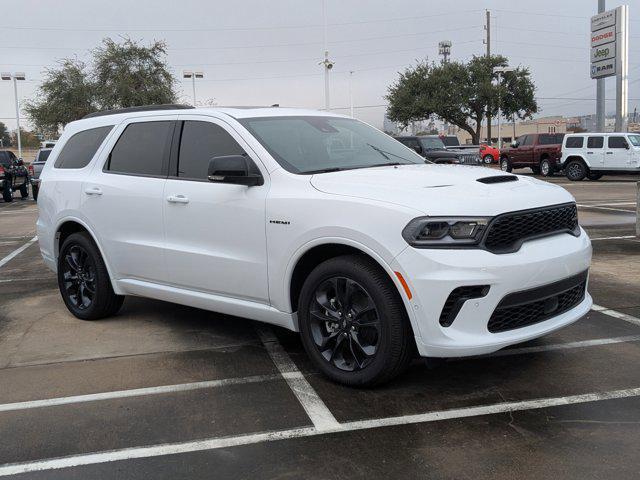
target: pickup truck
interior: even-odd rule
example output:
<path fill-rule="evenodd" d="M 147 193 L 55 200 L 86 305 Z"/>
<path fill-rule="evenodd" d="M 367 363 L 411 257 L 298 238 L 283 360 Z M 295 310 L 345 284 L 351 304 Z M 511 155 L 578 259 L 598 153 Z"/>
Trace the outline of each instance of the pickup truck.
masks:
<path fill-rule="evenodd" d="M 443 142 L 441 137 L 434 135 L 427 135 L 423 136 L 400 136 L 392 137 L 406 146 L 412 149 L 429 161 L 440 164 L 454 164 L 479 165 L 481 161 L 477 153 L 455 150 L 447 148 Z"/>
<path fill-rule="evenodd" d="M 544 176 L 551 176 L 556 172 L 561 170 L 561 149 L 564 133 L 541 133 L 539 134 L 529 134 L 518 137 L 510 146 L 501 150 L 500 155 L 500 166 L 502 171 L 510 172 L 514 169 L 530 167 L 534 174 L 541 174 Z"/>

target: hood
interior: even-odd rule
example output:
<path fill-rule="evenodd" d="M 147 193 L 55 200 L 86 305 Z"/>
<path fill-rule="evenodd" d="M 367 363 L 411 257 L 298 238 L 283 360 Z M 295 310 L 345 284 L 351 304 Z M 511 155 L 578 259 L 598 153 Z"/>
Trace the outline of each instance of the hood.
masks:
<path fill-rule="evenodd" d="M 491 216 L 510 211 L 520 210 L 570 202 L 574 201 L 573 197 L 561 187 L 529 177 L 513 175 L 483 167 L 456 165 L 444 165 L 426 164 L 393 166 L 359 169 L 312 175 L 310 182 L 319 191 L 330 194 L 349 196 L 405 206 L 422 212 L 426 215 L 486 215 Z M 504 176 L 517 177 L 517 181 L 490 183 L 479 182 L 478 179 Z"/>

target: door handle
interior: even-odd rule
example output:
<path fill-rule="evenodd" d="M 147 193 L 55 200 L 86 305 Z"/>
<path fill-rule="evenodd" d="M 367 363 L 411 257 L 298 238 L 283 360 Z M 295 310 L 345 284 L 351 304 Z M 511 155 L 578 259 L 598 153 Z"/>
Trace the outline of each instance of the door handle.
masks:
<path fill-rule="evenodd" d="M 182 195 L 171 195 L 167 197 L 167 201 L 170 203 L 188 204 L 189 200 L 186 196 Z"/>
<path fill-rule="evenodd" d="M 97 187 L 91 187 L 86 189 L 85 188 L 84 192 L 86 195 L 93 196 L 99 196 L 103 193 L 101 189 Z"/>
<path fill-rule="evenodd" d="M 588 154 L 592 154 L 595 152 L 585 152 Z"/>
<path fill-rule="evenodd" d="M 606 154 L 610 155 L 614 153 L 612 152 L 606 152 Z"/>

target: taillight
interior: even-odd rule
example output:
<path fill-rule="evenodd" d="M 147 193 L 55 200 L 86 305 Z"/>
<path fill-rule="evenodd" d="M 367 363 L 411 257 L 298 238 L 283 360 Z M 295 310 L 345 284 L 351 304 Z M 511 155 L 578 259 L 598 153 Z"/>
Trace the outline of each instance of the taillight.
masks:
<path fill-rule="evenodd" d="M 4 175 L 5 171 L 3 166 L 1 164 L 0 166 L 0 175 Z"/>
<path fill-rule="evenodd" d="M 34 167 L 31 165 L 29 165 L 28 168 L 29 175 L 34 175 Z"/>

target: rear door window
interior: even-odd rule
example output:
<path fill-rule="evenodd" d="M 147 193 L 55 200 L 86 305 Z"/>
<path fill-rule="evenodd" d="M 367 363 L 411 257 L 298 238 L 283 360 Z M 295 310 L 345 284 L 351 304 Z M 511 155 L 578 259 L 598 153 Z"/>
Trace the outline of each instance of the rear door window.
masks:
<path fill-rule="evenodd" d="M 164 176 L 167 168 L 171 139 L 175 121 L 150 121 L 129 124 L 121 135 L 112 150 L 104 170 L 108 172 L 141 176 Z"/>
<path fill-rule="evenodd" d="M 544 135 L 540 135 L 539 138 L 539 144 L 544 145 L 548 145 L 561 144 L 564 136 L 564 134 L 546 134 Z"/>
<path fill-rule="evenodd" d="M 66 143 L 63 147 L 58 156 L 55 163 L 55 168 L 72 169 L 78 169 L 86 167 L 90 162 L 108 134 L 114 126 L 105 126 L 86 130 L 74 134 Z"/>
<path fill-rule="evenodd" d="M 208 180 L 208 166 L 211 159 L 218 156 L 239 155 L 245 155 L 243 148 L 235 141 L 231 135 L 220 126 L 209 122 L 199 121 L 185 121 L 183 126 L 179 154 L 177 176 L 184 179 L 201 180 Z"/>
<path fill-rule="evenodd" d="M 589 148 L 598 149 L 603 148 L 604 142 L 604 137 L 600 136 L 589 136 L 588 139 L 587 144 L 587 148 Z"/>
<path fill-rule="evenodd" d="M 565 148 L 582 148 L 584 144 L 584 137 L 568 137 L 565 144 Z"/>

